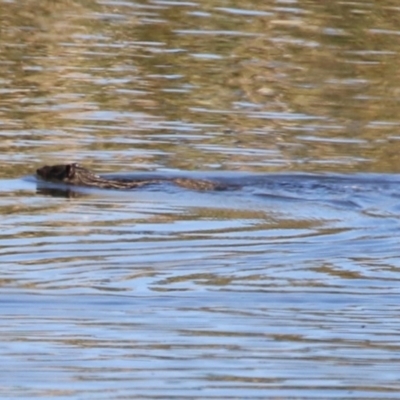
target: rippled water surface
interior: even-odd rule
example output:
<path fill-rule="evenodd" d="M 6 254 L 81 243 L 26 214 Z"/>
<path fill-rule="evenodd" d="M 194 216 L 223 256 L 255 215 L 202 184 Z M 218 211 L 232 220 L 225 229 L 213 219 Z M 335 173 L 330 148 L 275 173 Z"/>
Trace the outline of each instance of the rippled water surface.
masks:
<path fill-rule="evenodd" d="M 201 1 L 0 1 L 0 216 L 0 323 L 0 398 L 119 399 L 136 398 L 235 399 L 397 399 L 400 389 L 399 354 L 400 272 L 399 233 L 400 203 L 398 37 L 400 7 L 393 1 Z M 167 179 L 173 175 L 223 182 L 226 190 L 194 191 L 163 182 L 128 191 L 73 187 L 43 183 L 34 176 L 37 167 L 76 161 L 100 173 L 132 179 L 156 174 Z"/>

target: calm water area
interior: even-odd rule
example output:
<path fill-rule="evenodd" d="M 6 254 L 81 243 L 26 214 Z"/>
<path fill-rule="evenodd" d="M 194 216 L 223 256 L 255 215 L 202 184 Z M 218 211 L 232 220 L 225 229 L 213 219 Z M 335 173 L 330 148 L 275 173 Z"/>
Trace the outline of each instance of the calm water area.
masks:
<path fill-rule="evenodd" d="M 165 0 L 0 0 L 0 377 L 0 399 L 47 399 L 400 399 L 400 2 L 391 0 L 307 0 L 217 0 L 195 1 Z M 56 190 L 37 179 L 34 173 L 40 166 L 76 162 L 100 174 L 122 175 L 131 178 L 151 174 L 208 179 L 231 183 L 226 190 L 195 191 L 165 183 L 124 191 L 62 186 Z"/>

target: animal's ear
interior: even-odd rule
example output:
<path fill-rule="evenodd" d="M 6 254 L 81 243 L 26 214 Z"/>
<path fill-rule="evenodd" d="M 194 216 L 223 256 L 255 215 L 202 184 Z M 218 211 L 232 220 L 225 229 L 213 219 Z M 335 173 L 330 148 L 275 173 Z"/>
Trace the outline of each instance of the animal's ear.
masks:
<path fill-rule="evenodd" d="M 76 168 L 79 165 L 75 163 L 71 164 L 67 164 L 66 166 L 66 170 L 65 170 L 67 178 L 72 179 L 74 177 Z"/>

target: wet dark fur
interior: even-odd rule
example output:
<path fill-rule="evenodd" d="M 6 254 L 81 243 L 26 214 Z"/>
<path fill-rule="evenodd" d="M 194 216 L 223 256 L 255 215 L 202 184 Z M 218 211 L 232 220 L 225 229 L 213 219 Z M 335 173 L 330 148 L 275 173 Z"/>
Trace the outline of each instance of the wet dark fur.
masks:
<path fill-rule="evenodd" d="M 104 178 L 91 172 L 91 171 L 75 163 L 62 165 L 46 166 L 37 169 L 36 174 L 41 180 L 72 185 L 85 186 L 112 189 L 132 189 L 147 185 L 155 184 L 166 181 L 189 189 L 198 190 L 220 190 L 226 187 L 216 182 L 186 178 L 144 179 L 121 180 Z"/>

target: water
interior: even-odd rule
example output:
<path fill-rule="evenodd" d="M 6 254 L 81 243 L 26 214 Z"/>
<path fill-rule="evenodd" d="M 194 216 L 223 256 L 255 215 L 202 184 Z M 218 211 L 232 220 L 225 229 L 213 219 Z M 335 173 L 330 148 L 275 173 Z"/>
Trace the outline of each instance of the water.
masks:
<path fill-rule="evenodd" d="M 0 0 L 0 125 L 2 173 L 0 177 L 0 315 L 0 398 L 119 399 L 127 398 L 398 399 L 399 285 L 399 125 L 397 64 L 398 8 L 393 3 L 268 1 L 262 2 L 101 1 L 16 2 Z M 198 192 L 163 184 L 127 191 L 56 187 L 38 182 L 32 174 L 41 165 L 77 161 L 97 172 L 136 177 L 151 174 L 210 178 L 233 184 L 227 190 Z"/>

